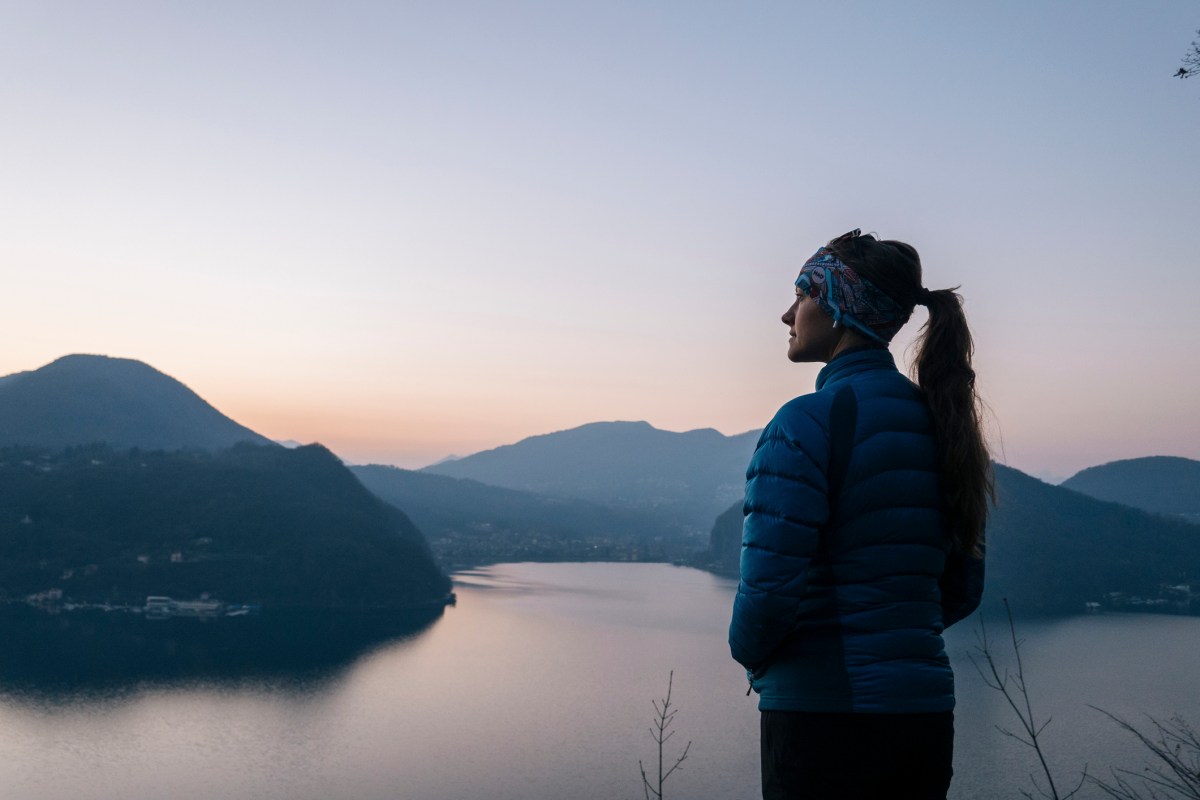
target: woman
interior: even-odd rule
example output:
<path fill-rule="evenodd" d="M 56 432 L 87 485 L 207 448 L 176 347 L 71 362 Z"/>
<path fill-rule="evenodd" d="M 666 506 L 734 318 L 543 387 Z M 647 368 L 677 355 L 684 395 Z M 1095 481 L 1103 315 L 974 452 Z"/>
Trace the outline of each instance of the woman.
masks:
<path fill-rule="evenodd" d="M 952 772 L 954 679 L 941 636 L 943 629 L 970 614 L 979 604 L 983 581 L 983 535 L 991 489 L 990 461 L 983 439 L 971 360 L 973 347 L 959 295 L 952 290 L 925 290 L 917 251 L 903 242 L 878 240 L 857 230 L 831 241 L 804 264 L 796 281 L 796 300 L 781 319 L 789 328 L 788 358 L 794 362 L 825 362 L 813 392 L 784 404 L 763 432 L 748 470 L 740 577 L 729 637 L 733 657 L 746 668 L 752 688 L 760 695 L 763 798 L 945 798 Z M 919 303 L 930 310 L 918 344 L 916 386 L 898 371 L 887 345 Z"/>

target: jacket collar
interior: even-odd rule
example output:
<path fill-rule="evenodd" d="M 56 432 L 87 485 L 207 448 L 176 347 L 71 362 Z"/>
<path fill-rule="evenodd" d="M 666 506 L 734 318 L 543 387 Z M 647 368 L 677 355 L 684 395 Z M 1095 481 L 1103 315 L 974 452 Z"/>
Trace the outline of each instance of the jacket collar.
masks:
<path fill-rule="evenodd" d="M 877 370 L 897 370 L 891 352 L 885 347 L 869 345 L 847 349 L 836 356 L 821 369 L 816 380 L 816 389 L 820 390 L 831 384 L 836 383 L 858 373 Z"/>

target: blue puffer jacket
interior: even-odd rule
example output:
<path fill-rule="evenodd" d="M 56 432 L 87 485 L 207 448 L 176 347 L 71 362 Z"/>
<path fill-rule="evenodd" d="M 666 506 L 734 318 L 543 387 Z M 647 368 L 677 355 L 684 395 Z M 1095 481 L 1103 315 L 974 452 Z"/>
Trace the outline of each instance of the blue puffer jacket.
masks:
<path fill-rule="evenodd" d="M 819 372 L 816 392 L 796 398 L 781 408 L 762 434 L 748 470 L 739 586 L 728 637 L 733 655 L 748 671 L 762 710 L 881 713 L 935 713 L 954 708 L 953 676 L 941 635 L 944 628 L 970 614 L 979 603 L 983 582 L 983 561 L 951 554 L 940 506 L 938 462 L 929 411 L 917 387 L 897 370 L 890 352 L 874 347 L 841 353 Z"/>

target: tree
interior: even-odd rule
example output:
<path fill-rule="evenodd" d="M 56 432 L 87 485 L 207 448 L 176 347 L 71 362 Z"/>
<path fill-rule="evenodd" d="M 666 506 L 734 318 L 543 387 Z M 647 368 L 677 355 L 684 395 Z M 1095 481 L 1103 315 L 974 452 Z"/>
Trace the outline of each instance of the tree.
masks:
<path fill-rule="evenodd" d="M 1036 753 L 1046 784 L 1044 788 L 1031 772 L 1030 782 L 1040 796 L 1049 800 L 1067 800 L 1079 792 L 1087 775 L 1086 764 L 1079 782 L 1074 789 L 1065 794 L 1060 794 L 1039 737 L 1053 719 L 1049 718 L 1039 724 L 1036 720 L 1029 693 L 1020 652 L 1023 641 L 1018 639 L 1012 614 L 1007 598 L 1003 598 L 1016 665 L 1015 674 L 999 667 L 989 641 L 982 614 L 979 619 L 978 641 L 976 649 L 984 665 L 981 665 L 972 654 L 971 660 L 986 685 L 1002 694 L 1017 717 L 1022 731 L 1016 732 L 997 726 L 1001 733 L 1031 748 Z M 1034 796 L 1030 791 L 1020 790 L 1023 796 L 1031 800 Z"/>
<path fill-rule="evenodd" d="M 1028 690 L 1020 653 L 1022 641 L 1018 639 L 1010 607 L 1006 597 L 1004 602 L 1016 667 L 1015 675 L 999 668 L 981 615 L 979 625 L 977 651 L 981 656 L 983 667 L 972 655 L 972 662 L 987 685 L 1002 694 L 1019 721 L 1023 733 L 1016 733 L 997 726 L 999 731 L 1035 750 L 1048 788 L 1044 788 L 1031 773 L 1030 780 L 1039 795 L 1050 800 L 1066 800 L 1077 793 L 1086 780 L 1117 800 L 1200 800 L 1200 736 L 1178 715 L 1166 723 L 1148 716 L 1153 731 L 1144 732 L 1128 722 L 1102 709 L 1092 706 L 1134 737 L 1154 758 L 1141 772 L 1120 768 L 1110 769 L 1112 783 L 1088 774 L 1085 764 L 1078 786 L 1064 796 L 1059 794 L 1039 737 L 1051 720 L 1037 724 Z M 1032 799 L 1034 794 L 1021 789 L 1022 796 Z"/>
<path fill-rule="evenodd" d="M 1187 78 L 1200 73 L 1200 38 L 1192 42 L 1182 61 L 1182 65 L 1179 70 L 1175 73 L 1175 77 L 1182 78 Z M 1196 35 L 1200 36 L 1200 30 L 1198 30 Z"/>
<path fill-rule="evenodd" d="M 664 772 L 664 744 L 674 735 L 675 731 L 669 731 L 678 710 L 672 710 L 671 696 L 673 685 L 673 669 L 669 674 L 668 692 L 662 700 L 651 700 L 656 712 L 654 724 L 650 729 L 651 736 L 657 744 L 657 756 L 658 760 L 657 781 L 653 781 L 647 774 L 642 761 L 638 762 L 646 800 L 650 800 L 651 796 L 659 800 L 663 799 L 663 784 L 686 760 L 692 743 L 690 740 L 672 766 Z"/>

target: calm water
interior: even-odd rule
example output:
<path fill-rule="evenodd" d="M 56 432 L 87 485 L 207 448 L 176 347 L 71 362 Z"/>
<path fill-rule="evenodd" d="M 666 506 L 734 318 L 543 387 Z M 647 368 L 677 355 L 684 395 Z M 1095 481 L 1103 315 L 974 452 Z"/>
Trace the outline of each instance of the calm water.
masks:
<path fill-rule="evenodd" d="M 669 799 L 753 798 L 757 788 L 757 711 L 723 642 L 733 582 L 693 570 L 660 565 L 515 564 L 457 575 L 459 604 L 441 617 L 380 626 L 280 620 L 275 631 L 213 627 L 130 629 L 126 623 L 61 620 L 30 633 L 30 620 L 10 620 L 0 664 L 0 798 L 16 800 L 220 798 L 479 800 L 641 798 L 637 761 L 653 757 L 651 698 L 660 696 L 673 669 L 679 745 L 693 739 L 691 757 L 667 785 Z M 1135 718 L 1143 712 L 1165 717 L 1176 711 L 1200 723 L 1195 671 L 1200 655 L 1200 618 L 1128 615 L 1020 622 L 1029 681 L 1041 714 L 1054 714 L 1046 742 L 1066 780 L 1084 765 L 1144 764 L 1138 748 L 1088 703 Z M 975 639 L 967 622 L 947 638 L 960 682 L 954 798 L 1018 797 L 1034 764 L 1020 746 L 996 732 L 994 724 L 1012 725 L 1001 697 L 985 689 L 965 656 Z"/>

